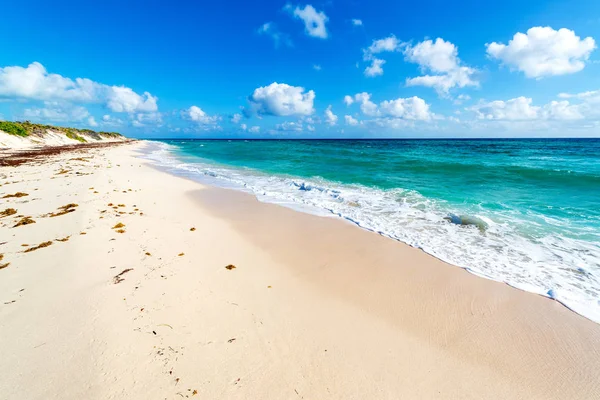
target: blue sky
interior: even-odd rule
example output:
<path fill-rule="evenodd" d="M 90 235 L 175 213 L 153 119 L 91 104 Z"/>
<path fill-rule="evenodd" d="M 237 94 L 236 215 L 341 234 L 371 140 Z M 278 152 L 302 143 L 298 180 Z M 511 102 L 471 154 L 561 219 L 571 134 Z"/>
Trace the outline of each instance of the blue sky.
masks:
<path fill-rule="evenodd" d="M 309 2 L 263 1 L 180 2 L 138 1 L 70 2 L 24 1 L 2 5 L 5 17 L 0 25 L 0 118 L 117 131 L 136 137 L 409 137 L 600 136 L 600 1 L 505 1 L 499 4 L 477 1 L 402 2 L 377 0 Z"/>

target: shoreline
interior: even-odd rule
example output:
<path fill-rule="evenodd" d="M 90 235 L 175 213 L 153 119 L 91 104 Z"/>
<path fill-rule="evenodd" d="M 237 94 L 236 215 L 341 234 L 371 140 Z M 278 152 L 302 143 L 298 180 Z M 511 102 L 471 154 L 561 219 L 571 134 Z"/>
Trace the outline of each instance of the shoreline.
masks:
<path fill-rule="evenodd" d="M 446 240 L 450 240 L 450 246 L 437 241 L 435 247 L 429 243 L 425 246 L 409 234 L 406 238 L 395 234 L 388 226 L 378 227 L 369 224 L 369 219 L 349 213 L 347 209 L 340 210 L 327 203 L 320 203 L 300 198 L 273 195 L 280 187 L 281 183 L 277 181 L 275 186 L 261 186 L 251 179 L 257 174 L 244 175 L 248 180 L 241 182 L 235 167 L 228 170 L 229 165 L 205 164 L 201 161 L 198 173 L 189 171 L 186 167 L 180 168 L 178 163 L 196 168 L 193 161 L 180 160 L 177 156 L 170 155 L 165 158 L 155 155 L 166 150 L 161 147 L 156 147 L 151 150 L 145 149 L 142 153 L 143 158 L 151 160 L 159 170 L 208 186 L 249 194 L 260 202 L 282 206 L 302 213 L 339 219 L 361 229 L 374 233 L 419 250 L 445 264 L 460 268 L 478 277 L 505 284 L 513 288 L 556 301 L 571 311 L 595 323 L 600 323 L 600 319 L 594 299 L 576 297 L 587 290 L 593 291 L 595 287 L 585 287 L 575 292 L 575 297 L 569 290 L 572 281 L 562 281 L 551 274 L 551 283 L 546 286 L 545 281 L 533 278 L 520 281 L 518 277 L 519 271 L 510 271 L 505 275 L 507 265 L 519 265 L 515 263 L 502 264 L 504 260 L 492 259 L 499 264 L 490 263 L 494 266 L 488 270 L 482 269 L 480 265 L 469 263 L 470 257 L 464 260 L 456 257 L 464 253 L 456 254 L 456 242 L 452 242 L 451 237 L 463 237 L 464 233 L 461 229 L 444 231 Z M 332 181 L 321 182 L 307 177 L 283 175 L 287 184 L 301 187 L 306 183 L 309 192 L 313 189 L 326 192 L 332 191 L 344 198 L 354 193 L 346 193 Z M 167 151 L 172 151 L 178 147 L 165 142 L 151 140 L 147 146 L 167 146 Z M 483 223 L 491 223 L 489 215 L 484 218 L 476 214 L 467 214 Z M 572 263 L 559 265 L 559 269 L 575 269 Z M 494 244 L 510 248 L 519 246 L 510 245 L 505 241 Z M 479 253 L 479 259 L 495 255 L 488 252 Z M 578 268 L 582 274 L 596 275 L 584 268 Z M 525 263 L 520 268 L 526 270 L 533 267 Z M 448 253 L 442 249 L 453 246 L 454 250 Z M 467 243 L 466 250 L 471 245 L 482 245 L 475 243 Z M 534 258 L 535 254 L 521 254 Z M 275 179 L 279 175 L 268 173 Z M 428 225 L 427 229 L 438 229 Z M 452 227 L 457 224 L 447 224 Z M 262 172 L 259 168 L 255 172 Z M 460 244 L 465 244 L 459 239 Z"/>
<path fill-rule="evenodd" d="M 600 394 L 600 326 L 550 299 L 477 276 L 405 244 L 335 218 L 324 218 L 261 202 L 247 193 L 212 187 L 164 172 L 134 154 L 144 144 L 140 142 L 87 151 L 94 157 L 87 162 L 69 161 L 70 155 L 59 155 L 44 166 L 28 164 L 0 169 L 7 175 L 0 192 L 30 191 L 33 198 L 11 199 L 11 205 L 36 219 L 36 224 L 15 228 L 0 219 L 9 240 L 0 249 L 11 265 L 1 271 L 0 335 L 6 344 L 0 352 L 0 372 L 5 378 L 0 389 L 15 398 L 44 398 L 60 393 L 60 398 L 177 398 L 181 395 L 215 398 L 552 398 L 594 398 Z M 69 235 L 71 240 L 24 254 L 19 245 L 26 239 L 33 244 Z M 69 202 L 79 204 L 75 212 L 54 218 L 39 217 Z M 125 225 L 122 235 L 111 228 L 120 221 Z M 22 182 L 10 183 L 21 168 Z M 74 172 L 55 175 L 63 167 Z M 119 282 L 116 276 L 130 267 Z"/>

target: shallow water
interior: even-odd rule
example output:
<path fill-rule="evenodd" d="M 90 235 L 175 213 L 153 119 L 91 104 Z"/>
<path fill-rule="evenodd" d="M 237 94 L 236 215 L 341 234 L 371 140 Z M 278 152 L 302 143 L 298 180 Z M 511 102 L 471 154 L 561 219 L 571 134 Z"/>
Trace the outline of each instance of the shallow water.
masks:
<path fill-rule="evenodd" d="M 240 189 L 253 193 L 261 200 L 283 204 L 309 212 L 341 216 L 361 226 L 419 248 L 443 260 L 485 277 L 504 282 L 519 288 L 554 298 L 573 310 L 600 323 L 600 140 L 573 139 L 563 140 L 275 140 L 236 141 L 218 140 L 166 140 L 153 143 L 146 156 L 176 173 L 218 185 Z"/>

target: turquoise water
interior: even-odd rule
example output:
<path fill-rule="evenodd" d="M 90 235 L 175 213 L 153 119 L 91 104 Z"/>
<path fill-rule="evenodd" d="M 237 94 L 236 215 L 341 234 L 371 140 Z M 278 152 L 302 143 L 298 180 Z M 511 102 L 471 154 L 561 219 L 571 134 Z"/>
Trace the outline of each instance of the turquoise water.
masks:
<path fill-rule="evenodd" d="M 567 140 L 293 140 L 254 141 L 166 140 L 153 144 L 148 156 L 175 172 L 223 186 L 238 188 L 255 194 L 259 199 L 299 208 L 305 211 L 339 216 L 366 228 L 415 246 L 437 257 L 477 274 L 556 299 L 581 314 L 600 323 L 600 140 Z"/>

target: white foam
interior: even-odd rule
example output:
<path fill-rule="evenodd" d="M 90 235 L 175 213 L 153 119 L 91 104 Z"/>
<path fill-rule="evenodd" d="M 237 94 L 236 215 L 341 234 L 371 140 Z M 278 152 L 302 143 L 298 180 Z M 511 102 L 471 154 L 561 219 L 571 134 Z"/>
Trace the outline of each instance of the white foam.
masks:
<path fill-rule="evenodd" d="M 462 267 L 479 276 L 506 283 L 514 287 L 555 299 L 576 312 L 596 322 L 600 322 L 600 244 L 556 235 L 528 236 L 522 233 L 527 230 L 540 230 L 533 221 L 525 221 L 508 211 L 490 212 L 480 208 L 472 215 L 486 222 L 488 226 L 484 233 L 474 226 L 462 226 L 449 223 L 443 218 L 455 211 L 447 203 L 427 198 L 414 191 L 399 189 L 383 190 L 356 185 L 341 184 L 317 178 L 307 179 L 289 176 L 276 176 L 249 169 L 217 165 L 207 162 L 181 162 L 174 152 L 175 148 L 163 143 L 152 143 L 146 157 L 174 173 L 187 176 L 214 185 L 242 190 L 254 194 L 259 200 L 279 204 L 320 215 L 334 215 L 350 221 L 361 227 L 404 242 L 449 263 Z M 553 225 L 562 221 L 552 220 Z"/>

